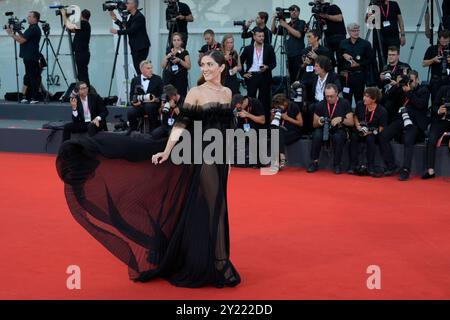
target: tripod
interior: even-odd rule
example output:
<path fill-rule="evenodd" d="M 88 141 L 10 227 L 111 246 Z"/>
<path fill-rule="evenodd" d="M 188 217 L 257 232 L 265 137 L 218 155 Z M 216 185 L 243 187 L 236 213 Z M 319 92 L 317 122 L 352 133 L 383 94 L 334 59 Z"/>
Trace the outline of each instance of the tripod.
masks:
<path fill-rule="evenodd" d="M 380 53 L 378 58 L 381 60 L 381 65 L 383 65 L 383 67 L 386 63 L 383 53 L 383 46 L 380 29 L 376 25 L 373 29 L 377 30 L 376 31 L 378 43 L 377 44 L 373 43 L 372 44 L 373 47 L 375 47 L 375 45 L 378 45 L 379 53 Z M 370 28 L 369 28 L 366 35 L 365 40 L 369 41 L 369 38 L 371 34 L 372 28 Z M 372 3 L 372 0 L 367 11 L 369 12 L 369 8 L 372 6 L 377 6 L 379 9 L 380 7 L 379 6 Z M 372 15 L 373 14 L 376 12 L 372 11 Z"/>
<path fill-rule="evenodd" d="M 17 46 L 16 42 L 17 41 L 13 40 L 14 44 L 15 63 L 16 77 L 17 98 L 17 102 L 18 102 L 22 101 L 20 100 L 19 83 L 19 78 L 18 63 Z"/>
<path fill-rule="evenodd" d="M 40 49 L 40 53 L 42 53 L 42 51 L 45 45 L 46 51 L 46 60 L 48 65 L 49 57 L 49 48 L 50 48 L 54 56 L 55 60 L 55 65 L 57 64 L 65 82 L 68 87 L 69 85 L 67 79 L 60 64 L 57 53 L 56 53 L 49 37 L 50 33 L 50 28 L 49 24 L 45 23 L 44 23 L 43 27 L 44 33 L 44 40 L 42 44 Z M 47 65 L 47 88 L 44 103 L 48 103 L 49 99 L 49 95 L 50 79 L 49 69 Z M 53 75 L 52 74 L 52 79 L 54 79 Z"/>
<path fill-rule="evenodd" d="M 274 48 L 276 48 L 277 44 L 279 38 L 281 38 L 280 45 L 276 52 L 280 50 L 280 57 L 281 61 L 280 66 L 280 76 L 281 80 L 279 86 L 276 91 L 280 90 L 282 87 L 286 94 L 287 98 L 290 98 L 290 77 L 289 72 L 286 72 L 289 66 L 288 61 L 288 51 L 286 43 L 287 41 L 287 30 L 282 27 L 283 33 L 281 36 L 279 32 L 280 28 L 280 24 L 276 27 L 277 32 L 274 43 Z"/>
<path fill-rule="evenodd" d="M 307 30 L 313 30 L 318 32 L 321 44 L 325 46 L 325 39 L 323 39 L 324 30 L 324 25 L 322 21 L 318 18 L 317 14 L 312 14 L 306 26 L 307 26 Z"/>
<path fill-rule="evenodd" d="M 128 84 L 129 86 L 128 58 L 128 49 L 127 38 L 128 38 L 126 34 L 123 35 L 124 43 L 124 66 L 125 80 L 125 84 L 126 102 L 125 107 L 131 105 L 129 99 L 129 89 Z M 118 55 L 119 52 L 122 35 L 119 34 L 115 54 L 113 65 L 112 73 L 110 81 L 109 91 L 108 96 L 111 96 L 111 92 L 112 88 L 113 80 L 115 76 L 116 67 Z M 125 10 L 126 11 L 121 11 L 122 22 L 123 21 L 125 22 L 128 16 L 129 12 Z M 123 22 L 123 27 L 127 26 Z"/>

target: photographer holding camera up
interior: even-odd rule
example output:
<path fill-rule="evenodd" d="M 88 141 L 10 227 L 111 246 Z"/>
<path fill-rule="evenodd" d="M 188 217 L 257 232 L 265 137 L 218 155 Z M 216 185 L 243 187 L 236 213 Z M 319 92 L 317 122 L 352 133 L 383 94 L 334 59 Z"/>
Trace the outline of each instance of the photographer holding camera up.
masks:
<path fill-rule="evenodd" d="M 434 101 L 441 86 L 446 85 L 450 79 L 450 30 L 444 30 L 439 32 L 438 36 L 439 38 L 439 44 L 430 46 L 427 50 L 424 57 L 423 63 L 423 67 L 429 67 L 431 72 L 430 88 L 431 92 L 432 101 Z"/>
<path fill-rule="evenodd" d="M 432 109 L 432 122 L 429 134 L 429 138 L 427 142 L 427 172 L 421 178 L 425 180 L 435 178 L 435 161 L 437 144 L 440 139 L 445 132 L 450 132 L 450 85 L 445 86 L 441 87 L 437 94 L 436 98 L 433 102 Z"/>
<path fill-rule="evenodd" d="M 139 69 L 140 62 L 146 59 L 149 53 L 150 43 L 146 28 L 146 20 L 143 14 L 138 10 L 139 4 L 139 0 L 127 0 L 126 5 L 126 9 L 130 14 L 127 21 L 119 21 L 114 11 L 109 11 L 111 17 L 115 24 L 119 26 L 120 30 L 112 28 L 110 30 L 111 34 L 128 35 L 134 67 L 137 75 L 140 75 L 140 67 Z"/>
<path fill-rule="evenodd" d="M 40 17 L 40 13 L 35 11 L 30 11 L 27 16 L 27 20 L 29 27 L 23 34 L 19 28 L 18 30 L 9 25 L 5 27 L 7 34 L 20 44 L 20 53 L 19 55 L 23 60 L 26 75 L 25 76 L 28 80 L 28 89 L 30 104 L 38 103 L 38 96 L 40 84 L 40 75 L 41 71 L 39 63 L 40 56 L 39 47 L 40 39 L 42 34 L 38 24 Z"/>
<path fill-rule="evenodd" d="M 269 18 L 269 16 L 267 12 L 259 12 L 257 15 L 255 20 L 251 19 L 245 21 L 243 26 L 243 31 L 241 35 L 242 39 L 252 38 L 251 43 L 252 45 L 254 42 L 253 38 L 254 30 L 258 28 L 264 31 L 265 36 L 263 41 L 267 44 L 271 44 L 272 42 L 272 34 L 271 30 L 267 27 L 267 23 Z M 252 30 L 248 30 L 254 21 L 256 25 Z M 239 21 L 240 24 L 244 21 Z M 238 22 L 235 22 L 235 26 L 236 24 Z"/>
<path fill-rule="evenodd" d="M 127 115 L 130 127 L 128 133 L 129 135 L 133 131 L 137 130 L 138 124 L 138 119 L 146 114 L 148 115 L 150 132 L 160 126 L 159 115 L 160 100 L 163 90 L 163 83 L 161 78 L 157 75 L 153 74 L 153 68 L 151 62 L 147 60 L 145 60 L 140 63 L 140 75 L 136 77 L 131 81 L 130 100 L 133 106 L 132 110 L 129 110 Z"/>
<path fill-rule="evenodd" d="M 177 33 L 181 34 L 183 42 L 183 48 L 186 48 L 188 39 L 188 30 L 187 28 L 188 22 L 193 22 L 194 20 L 190 7 L 186 4 L 177 0 L 164 0 L 167 4 L 166 13 L 166 19 L 167 27 L 169 31 L 168 40 L 169 38 L 168 44 L 172 38 L 173 33 Z"/>
<path fill-rule="evenodd" d="M 350 157 L 350 169 L 348 173 L 352 174 L 356 173 L 361 174 L 365 174 L 367 173 L 371 176 L 376 177 L 380 174 L 375 171 L 375 163 L 376 145 L 379 141 L 378 140 L 379 135 L 388 124 L 387 112 L 383 106 L 379 104 L 381 97 L 381 91 L 376 87 L 370 87 L 365 89 L 363 101 L 358 102 L 356 108 L 354 117 L 355 127 L 351 134 Z M 367 168 L 366 168 L 360 164 L 360 157 L 362 153 L 362 146 L 366 144 Z"/>
<path fill-rule="evenodd" d="M 319 168 L 319 160 L 322 143 L 327 142 L 331 140 L 332 148 L 334 154 L 333 165 L 334 171 L 337 175 L 342 173 L 341 162 L 344 146 L 348 137 L 347 128 L 354 127 L 354 119 L 350 103 L 346 100 L 338 97 L 339 92 L 338 87 L 334 84 L 328 84 L 325 89 L 325 96 L 326 100 L 316 104 L 313 123 L 314 131 L 312 137 L 311 157 L 312 161 L 307 171 L 310 173 L 316 172 Z"/>
<path fill-rule="evenodd" d="M 306 22 L 299 19 L 300 9 L 297 5 L 291 5 L 288 10 L 290 15 L 290 21 L 286 23 L 285 16 L 285 9 L 278 8 L 272 20 L 272 34 L 286 35 L 286 48 L 288 60 L 288 66 L 291 83 L 294 82 L 299 72 L 301 64 L 301 60 L 302 50 L 306 47 L 304 42 L 306 27 Z M 276 22 L 278 22 L 278 27 L 276 26 Z"/>
<path fill-rule="evenodd" d="M 184 102 L 184 97 L 180 96 L 176 88 L 172 85 L 166 85 L 163 89 L 163 93 L 161 97 L 161 106 L 160 110 L 161 120 L 161 126 L 155 129 L 151 132 L 151 136 L 155 139 L 160 139 L 169 137 L 171 130 L 177 119 L 180 112 L 180 108 Z"/>
<path fill-rule="evenodd" d="M 385 176 L 390 176 L 398 171 L 394 157 L 391 142 L 395 137 L 400 137 L 404 144 L 404 154 L 403 165 L 400 174 L 399 180 L 404 181 L 408 180 L 410 175 L 414 145 L 418 137 L 425 132 L 429 123 L 429 119 L 427 115 L 428 109 L 428 103 L 430 96 L 428 88 L 419 84 L 419 79 L 418 72 L 414 70 L 407 76 L 403 76 L 398 85 L 402 88 L 402 101 L 396 117 L 392 123 L 380 134 L 380 150 L 386 165 Z"/>

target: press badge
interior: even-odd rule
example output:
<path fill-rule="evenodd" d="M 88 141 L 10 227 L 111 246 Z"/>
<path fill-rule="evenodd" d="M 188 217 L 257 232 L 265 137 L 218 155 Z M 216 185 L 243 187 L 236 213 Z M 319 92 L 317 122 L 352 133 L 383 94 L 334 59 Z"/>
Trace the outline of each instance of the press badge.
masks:
<path fill-rule="evenodd" d="M 173 126 L 175 122 L 175 119 L 173 118 L 169 118 L 168 120 L 168 124 L 169 126 Z"/>
<path fill-rule="evenodd" d="M 244 131 L 245 132 L 249 132 L 251 128 L 250 126 L 251 125 L 247 123 L 243 125 Z"/>
<path fill-rule="evenodd" d="M 343 93 L 349 94 L 350 92 L 350 88 L 348 87 L 344 87 L 343 89 Z"/>
<path fill-rule="evenodd" d="M 174 72 L 174 73 L 179 71 L 179 66 L 177 64 L 173 64 L 171 68 L 172 72 Z"/>
<path fill-rule="evenodd" d="M 384 21 L 383 23 L 383 27 L 385 27 L 386 28 L 391 26 L 390 21 Z"/>
<path fill-rule="evenodd" d="M 314 70 L 314 66 L 310 65 L 306 67 L 306 71 L 309 73 L 313 72 Z"/>

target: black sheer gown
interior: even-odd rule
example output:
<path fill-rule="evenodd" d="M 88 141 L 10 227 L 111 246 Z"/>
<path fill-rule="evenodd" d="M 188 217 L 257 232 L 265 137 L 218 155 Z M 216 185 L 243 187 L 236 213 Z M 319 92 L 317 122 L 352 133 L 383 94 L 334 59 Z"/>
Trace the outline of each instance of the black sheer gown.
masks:
<path fill-rule="evenodd" d="M 165 149 L 166 140 L 156 140 L 103 133 L 91 138 L 67 141 L 61 147 L 56 162 L 58 174 L 65 183 L 65 195 L 72 215 L 86 230 L 113 254 L 128 265 L 130 280 L 145 282 L 157 277 L 167 278 L 173 285 L 185 287 L 198 287 L 212 285 L 217 287 L 234 286 L 240 283 L 240 277 L 230 260 L 229 232 L 227 202 L 227 190 L 228 164 L 187 164 L 175 165 L 169 160 L 157 166 L 151 163 L 151 156 Z M 184 127 L 192 134 L 194 121 L 201 121 L 204 130 L 212 128 L 219 129 L 225 137 L 225 130 L 233 127 L 233 115 L 229 105 L 209 103 L 202 106 L 184 106 L 175 125 Z"/>

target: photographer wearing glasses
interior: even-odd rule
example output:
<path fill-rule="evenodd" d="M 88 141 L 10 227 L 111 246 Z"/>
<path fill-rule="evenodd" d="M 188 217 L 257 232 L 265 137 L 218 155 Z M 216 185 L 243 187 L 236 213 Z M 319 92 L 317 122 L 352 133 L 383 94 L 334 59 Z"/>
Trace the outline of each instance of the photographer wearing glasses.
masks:
<path fill-rule="evenodd" d="M 425 180 L 435 178 L 435 160 L 436 154 L 437 144 L 440 139 L 445 132 L 450 132 L 450 85 L 447 85 L 440 88 L 434 101 L 432 107 L 432 119 L 433 121 L 431 125 L 429 136 L 427 143 L 427 172 L 421 178 Z"/>
<path fill-rule="evenodd" d="M 304 42 L 306 27 L 306 22 L 299 19 L 300 9 L 297 5 L 291 5 L 288 10 L 290 14 L 290 21 L 286 22 L 284 15 L 284 9 L 280 8 L 279 7 L 272 20 L 272 33 L 282 36 L 286 35 L 286 48 L 288 60 L 288 66 L 291 83 L 294 82 L 299 72 L 301 64 L 301 57 L 302 51 L 305 47 L 305 42 Z M 275 25 L 278 21 L 278 27 Z"/>
<path fill-rule="evenodd" d="M 367 173 L 371 176 L 375 177 L 379 176 L 379 173 L 375 171 L 375 164 L 376 144 L 378 144 L 379 136 L 387 125 L 387 112 L 383 106 L 379 104 L 381 97 L 381 93 L 379 89 L 375 87 L 370 87 L 365 89 L 363 101 L 358 102 L 354 116 L 355 127 L 352 131 L 350 150 L 350 169 L 348 173 L 351 174 L 357 173 L 362 175 Z M 362 155 L 362 146 L 366 144 L 367 160 L 367 167 L 361 165 L 360 158 Z"/>
<path fill-rule="evenodd" d="M 93 136 L 102 130 L 107 131 L 106 118 L 108 114 L 108 110 L 104 104 L 103 100 L 99 95 L 90 93 L 88 85 L 84 82 L 81 81 L 77 83 L 75 91 L 71 96 L 70 103 L 72 110 L 72 118 L 73 122 L 64 125 L 63 134 L 63 142 L 70 139 L 72 133 L 82 133 L 87 132 L 89 136 Z"/>
<path fill-rule="evenodd" d="M 247 20 L 243 26 L 243 31 L 241 35 L 242 39 L 246 39 L 251 38 L 252 40 L 251 44 L 255 43 L 254 42 L 253 36 L 256 29 L 260 29 L 264 31 L 265 36 L 263 41 L 267 44 L 271 44 L 272 42 L 272 34 L 271 30 L 267 27 L 267 23 L 269 18 L 269 16 L 267 12 L 259 12 L 257 15 L 255 20 L 251 19 Z M 253 22 L 255 22 L 256 26 L 251 30 L 249 30 L 249 29 Z"/>
<path fill-rule="evenodd" d="M 173 33 L 177 33 L 181 34 L 183 42 L 183 48 L 186 48 L 188 39 L 188 29 L 187 27 L 189 22 L 193 22 L 194 20 L 190 7 L 186 4 L 177 0 L 164 0 L 167 4 L 166 13 L 166 19 L 167 27 L 169 31 L 168 40 L 169 38 L 168 44 L 172 38 Z"/>
<path fill-rule="evenodd" d="M 139 4 L 139 0 L 127 0 L 126 5 L 126 9 L 130 14 L 127 21 L 119 21 L 114 11 L 109 11 L 111 17 L 115 24 L 119 26 L 121 30 L 118 30 L 113 28 L 109 30 L 113 34 L 124 35 L 128 35 L 134 67 L 137 75 L 140 75 L 140 70 L 139 66 L 140 62 L 146 59 L 149 53 L 150 46 L 151 46 L 146 27 L 146 20 L 143 14 L 138 10 Z"/>
<path fill-rule="evenodd" d="M 41 81 L 40 80 L 40 75 L 41 71 L 39 63 L 40 56 L 39 47 L 40 40 L 42 33 L 38 25 L 40 18 L 40 13 L 35 11 L 30 11 L 27 17 L 27 21 L 30 27 L 23 33 L 19 30 L 15 30 L 11 29 L 11 26 L 7 26 L 6 30 L 7 34 L 20 44 L 20 51 L 19 55 L 23 60 L 26 75 L 25 76 L 28 80 L 28 91 L 30 104 L 34 104 L 39 102 L 38 95 Z"/>
<path fill-rule="evenodd" d="M 161 126 L 155 129 L 151 132 L 151 136 L 155 139 L 160 139 L 169 137 L 171 130 L 173 126 L 176 122 L 179 114 L 180 114 L 180 107 L 184 104 L 184 99 L 178 92 L 176 88 L 172 85 L 166 85 L 163 89 L 163 93 L 161 97 L 161 107 L 159 111 L 161 118 Z"/>
<path fill-rule="evenodd" d="M 403 140 L 404 146 L 404 157 L 399 179 L 401 181 L 405 181 L 409 179 L 410 175 L 414 145 L 419 136 L 425 132 L 429 123 L 429 119 L 427 115 L 428 109 L 428 103 L 430 96 L 428 88 L 419 84 L 419 79 L 418 72 L 414 70 L 407 76 L 403 76 L 398 85 L 402 88 L 402 102 L 399 106 L 397 115 L 393 122 L 380 134 L 380 150 L 386 165 L 385 176 L 390 176 L 398 171 L 395 161 L 391 144 L 391 141 L 395 138 Z"/>
<path fill-rule="evenodd" d="M 332 150 L 334 154 L 333 162 L 333 166 L 335 174 L 342 174 L 341 162 L 344 146 L 348 138 L 347 130 L 354 126 L 354 118 L 350 104 L 347 100 L 338 98 L 339 90 L 335 84 L 328 84 L 325 89 L 325 100 L 317 104 L 315 108 L 313 124 L 314 129 L 312 138 L 311 157 L 312 161 L 306 172 L 313 173 L 319 169 L 319 158 L 323 142 L 331 142 Z"/>

